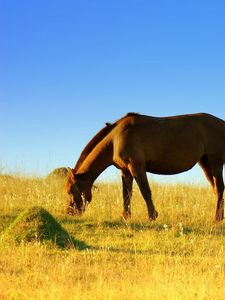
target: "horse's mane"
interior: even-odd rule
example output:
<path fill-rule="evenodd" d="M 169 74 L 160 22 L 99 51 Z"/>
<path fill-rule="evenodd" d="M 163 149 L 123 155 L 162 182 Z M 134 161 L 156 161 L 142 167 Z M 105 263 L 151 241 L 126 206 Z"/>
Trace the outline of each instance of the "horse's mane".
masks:
<path fill-rule="evenodd" d="M 115 124 L 108 124 L 108 122 L 104 128 L 103 128 L 90 140 L 81 153 L 81 154 L 75 166 L 74 170 L 75 174 L 76 172 L 84 160 L 87 156 L 101 140 L 117 125 Z"/>
<path fill-rule="evenodd" d="M 123 117 L 115 122 L 113 123 L 106 123 L 106 126 L 103 128 L 90 140 L 81 153 L 81 154 L 73 170 L 73 171 L 75 174 L 87 156 L 95 147 L 99 142 L 111 132 L 114 127 L 116 127 L 119 122 L 125 118 L 129 116 L 134 116 L 139 115 L 136 113 L 129 113 Z"/>

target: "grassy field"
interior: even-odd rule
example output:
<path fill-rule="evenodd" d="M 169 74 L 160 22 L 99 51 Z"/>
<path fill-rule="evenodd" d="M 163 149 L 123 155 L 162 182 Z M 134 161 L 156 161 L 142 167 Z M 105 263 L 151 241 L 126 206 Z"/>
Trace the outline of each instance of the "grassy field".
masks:
<path fill-rule="evenodd" d="M 36 242 L 17 246 L 0 244 L 0 299 L 96 299 L 213 299 L 225 299 L 225 223 L 214 225 L 215 202 L 211 189 L 199 186 L 167 185 L 151 184 L 155 204 L 160 216 L 155 223 L 147 220 L 147 212 L 143 199 L 135 186 L 132 202 L 132 217 L 129 221 L 125 221 L 120 217 L 122 210 L 122 200 L 120 183 L 98 184 L 94 191 L 93 200 L 88 209 L 82 217 L 69 217 L 64 214 L 67 198 L 63 190 L 64 181 L 60 179 L 43 179 L 15 177 L 0 175 L 0 235 L 4 232 L 5 228 L 25 209 L 32 206 L 41 206 L 50 212 L 57 220 L 82 246 L 81 248 L 60 249 L 56 246 L 43 244 Z"/>

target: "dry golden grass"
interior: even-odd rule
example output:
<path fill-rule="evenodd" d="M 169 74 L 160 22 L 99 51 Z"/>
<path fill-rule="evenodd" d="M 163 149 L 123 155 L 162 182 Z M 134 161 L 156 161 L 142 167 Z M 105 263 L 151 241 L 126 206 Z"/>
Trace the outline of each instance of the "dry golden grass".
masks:
<path fill-rule="evenodd" d="M 63 191 L 63 181 L 59 179 L 18 178 L 1 175 L 0 180 L 0 232 L 2 233 L 21 211 L 34 205 L 42 206 L 49 211 L 74 238 L 81 241 L 87 246 L 82 251 L 74 248 L 64 250 L 38 243 L 6 246 L 0 245 L 0 299 L 124 299 L 225 299 L 225 228 L 224 223 L 216 225 L 213 222 L 215 210 L 215 202 L 211 189 L 199 186 L 165 185 L 151 184 L 155 204 L 160 214 L 156 222 L 149 222 L 147 218 L 147 212 L 143 199 L 135 186 L 132 204 L 132 219 L 126 222 L 120 218 L 122 207 L 121 187 L 119 183 L 99 184 L 94 191 L 93 200 L 87 211 L 81 218 L 65 216 L 66 196 Z"/>

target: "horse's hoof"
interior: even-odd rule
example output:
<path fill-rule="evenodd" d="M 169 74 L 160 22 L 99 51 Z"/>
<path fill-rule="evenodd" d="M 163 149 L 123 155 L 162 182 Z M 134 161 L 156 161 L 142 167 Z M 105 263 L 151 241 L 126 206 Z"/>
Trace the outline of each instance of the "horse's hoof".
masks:
<path fill-rule="evenodd" d="M 123 212 L 122 217 L 122 218 L 126 220 L 131 218 L 131 213 L 129 212 Z"/>
<path fill-rule="evenodd" d="M 215 223 L 219 223 L 223 221 L 224 219 L 224 217 L 222 216 L 218 217 L 216 217 L 215 222 Z"/>
<path fill-rule="evenodd" d="M 156 220 L 158 216 L 158 212 L 155 210 L 152 215 L 149 216 L 150 220 L 156 221 L 154 220 Z"/>
<path fill-rule="evenodd" d="M 66 211 L 66 214 L 70 216 L 81 216 L 83 214 L 83 210 L 79 210 L 74 208 L 75 207 L 68 207 Z"/>

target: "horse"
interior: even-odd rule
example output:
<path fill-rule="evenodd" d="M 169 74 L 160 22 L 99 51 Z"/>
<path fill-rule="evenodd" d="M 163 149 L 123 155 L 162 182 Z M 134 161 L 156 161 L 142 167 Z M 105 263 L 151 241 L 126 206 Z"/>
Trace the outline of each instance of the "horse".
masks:
<path fill-rule="evenodd" d="M 203 113 L 190 114 L 165 117 L 155 117 L 143 115 L 135 113 L 130 113 L 113 123 L 108 123 L 91 139 L 82 152 L 74 168 L 68 168 L 68 174 L 66 182 L 66 190 L 70 197 L 70 201 L 67 207 L 67 213 L 72 215 L 76 214 L 81 215 L 85 210 L 87 205 L 91 202 L 92 196 L 91 190 L 94 182 L 99 175 L 108 167 L 112 165 L 121 170 L 122 176 L 123 212 L 124 219 L 131 217 L 131 201 L 133 180 L 135 180 L 146 203 L 148 214 L 150 220 L 156 220 L 158 213 L 152 200 L 152 196 L 146 173 L 149 172 L 156 174 L 167 175 L 177 174 L 189 170 L 197 163 L 201 167 L 215 194 L 217 201 L 215 220 L 217 222 L 222 221 L 224 217 L 224 205 L 223 194 L 224 190 L 223 173 L 223 165 L 225 162 L 225 121 L 209 114 Z"/>

